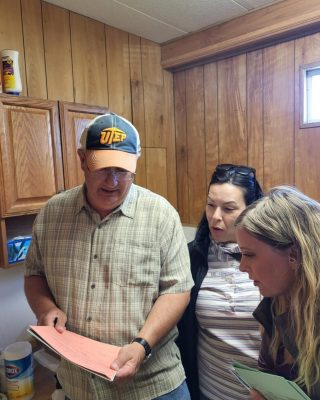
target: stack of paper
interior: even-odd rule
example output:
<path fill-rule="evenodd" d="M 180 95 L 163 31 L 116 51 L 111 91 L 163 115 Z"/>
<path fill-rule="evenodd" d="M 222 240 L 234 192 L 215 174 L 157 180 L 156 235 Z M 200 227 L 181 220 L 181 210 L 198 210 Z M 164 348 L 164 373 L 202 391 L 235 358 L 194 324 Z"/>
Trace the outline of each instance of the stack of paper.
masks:
<path fill-rule="evenodd" d="M 248 390 L 254 389 L 261 393 L 267 400 L 310 400 L 310 399 L 297 384 L 291 381 L 287 380 L 283 377 L 259 371 L 259 370 L 248 367 L 240 363 L 236 362 L 233 365 L 233 373 Z"/>
<path fill-rule="evenodd" d="M 60 334 L 54 327 L 46 326 L 31 326 L 27 331 L 53 351 L 65 359 L 94 374 L 108 380 L 113 381 L 117 372 L 110 368 L 111 363 L 115 360 L 118 354 L 120 347 L 96 341 L 67 330 Z"/>

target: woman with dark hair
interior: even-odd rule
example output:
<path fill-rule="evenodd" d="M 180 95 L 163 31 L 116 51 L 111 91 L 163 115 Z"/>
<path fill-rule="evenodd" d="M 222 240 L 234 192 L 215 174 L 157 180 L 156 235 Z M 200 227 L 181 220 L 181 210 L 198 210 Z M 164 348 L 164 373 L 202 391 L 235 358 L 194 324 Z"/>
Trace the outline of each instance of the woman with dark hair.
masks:
<path fill-rule="evenodd" d="M 258 324 L 251 314 L 261 300 L 259 293 L 247 276 L 239 271 L 240 250 L 236 242 L 234 222 L 245 207 L 264 195 L 256 178 L 255 169 L 250 167 L 230 164 L 219 164 L 214 171 L 209 184 L 206 208 L 198 227 L 195 239 L 189 245 L 192 273 L 195 284 L 192 290 L 190 303 L 178 325 L 179 335 L 177 342 L 180 349 L 188 385 L 192 400 L 209 400 L 213 399 L 226 400 L 246 400 L 249 393 L 237 380 L 230 371 L 232 363 L 236 360 L 249 366 L 256 367 L 260 344 L 260 334 Z"/>

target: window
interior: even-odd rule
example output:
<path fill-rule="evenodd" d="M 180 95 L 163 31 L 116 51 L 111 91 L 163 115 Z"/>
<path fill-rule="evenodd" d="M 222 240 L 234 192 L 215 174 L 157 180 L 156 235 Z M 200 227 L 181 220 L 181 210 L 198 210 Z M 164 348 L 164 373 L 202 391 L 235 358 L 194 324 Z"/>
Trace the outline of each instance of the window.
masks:
<path fill-rule="evenodd" d="M 320 63 L 316 63 L 301 67 L 301 71 L 300 78 L 301 76 L 300 87 L 301 91 L 300 92 L 302 101 L 300 107 L 300 128 L 320 126 Z"/>

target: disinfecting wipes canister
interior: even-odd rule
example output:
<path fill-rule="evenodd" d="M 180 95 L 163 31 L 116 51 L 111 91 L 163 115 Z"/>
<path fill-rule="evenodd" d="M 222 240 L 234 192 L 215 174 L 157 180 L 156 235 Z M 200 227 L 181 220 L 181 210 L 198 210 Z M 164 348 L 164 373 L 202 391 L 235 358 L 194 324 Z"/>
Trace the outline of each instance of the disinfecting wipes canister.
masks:
<path fill-rule="evenodd" d="M 26 341 L 19 342 L 16 342 L 6 347 L 4 351 L 5 365 L 5 369 L 7 384 L 7 395 L 10 400 L 28 400 L 32 399 L 34 394 L 33 375 L 32 348 L 30 343 Z"/>
<path fill-rule="evenodd" d="M 5 49 L 0 51 L 1 57 L 1 63 L 2 77 L 3 82 L 2 84 L 4 93 L 19 95 L 22 89 L 21 79 L 19 69 L 19 51 Z"/>

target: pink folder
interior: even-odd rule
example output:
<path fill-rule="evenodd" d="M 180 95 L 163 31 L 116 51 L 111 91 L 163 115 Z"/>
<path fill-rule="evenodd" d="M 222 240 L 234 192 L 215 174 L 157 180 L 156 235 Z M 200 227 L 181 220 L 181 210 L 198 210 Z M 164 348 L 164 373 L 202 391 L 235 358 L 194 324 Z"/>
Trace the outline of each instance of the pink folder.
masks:
<path fill-rule="evenodd" d="M 113 381 L 117 372 L 110 368 L 111 363 L 115 360 L 118 354 L 120 347 L 93 340 L 67 330 L 60 334 L 54 327 L 48 326 L 30 326 L 28 332 L 52 350 L 67 360 L 90 372 L 108 380 Z"/>

